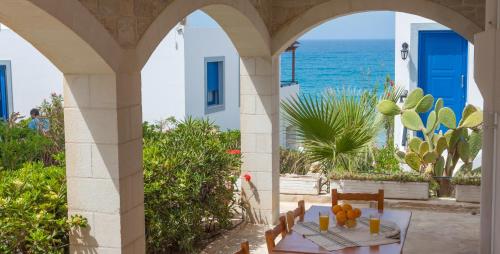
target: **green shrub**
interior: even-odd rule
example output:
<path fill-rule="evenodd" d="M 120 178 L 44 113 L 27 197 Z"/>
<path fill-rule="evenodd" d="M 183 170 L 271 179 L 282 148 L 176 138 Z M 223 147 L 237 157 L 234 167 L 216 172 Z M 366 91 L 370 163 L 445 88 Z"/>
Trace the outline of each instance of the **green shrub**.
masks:
<path fill-rule="evenodd" d="M 50 141 L 50 145 L 47 147 L 43 156 L 43 159 L 46 165 L 53 165 L 59 163 L 52 155 L 64 152 L 65 146 L 64 123 L 64 115 L 63 100 L 62 96 L 57 94 L 53 93 L 50 98 L 43 101 L 40 107 L 40 112 L 41 116 L 47 120 L 49 124 L 49 130 L 43 133 Z"/>
<path fill-rule="evenodd" d="M 385 146 L 381 148 L 374 148 L 374 159 L 375 165 L 374 167 L 376 172 L 381 173 L 390 173 L 397 172 L 401 171 L 400 163 L 398 159 L 396 157 L 396 149 L 393 147 L 387 146 Z"/>
<path fill-rule="evenodd" d="M 69 242 L 68 235 L 69 229 L 74 226 L 86 226 L 86 220 L 79 216 L 75 216 L 68 220 L 67 215 L 65 169 L 60 167 L 44 167 L 39 163 L 26 165 L 18 170 L 0 172 L 0 253 L 64 253 Z"/>
<path fill-rule="evenodd" d="M 481 184 L 481 176 L 456 176 L 452 178 L 452 184 L 455 185 L 469 185 L 480 186 Z"/>
<path fill-rule="evenodd" d="M 0 121 L 0 168 L 12 170 L 20 168 L 24 163 L 28 162 L 43 161 L 43 158 L 46 151 L 51 144 L 51 141 L 46 137 L 28 128 L 27 127 L 27 121 L 22 121 L 18 123 L 11 121 L 8 123 Z"/>
<path fill-rule="evenodd" d="M 293 174 L 304 175 L 308 173 L 311 166 L 311 164 L 308 159 L 305 153 L 297 150 L 286 149 L 280 148 L 280 174 Z"/>
<path fill-rule="evenodd" d="M 359 180 L 382 181 L 386 181 L 409 182 L 429 182 L 433 179 L 429 176 L 418 174 L 412 173 L 402 172 L 391 174 L 377 174 L 371 173 L 349 172 L 333 172 L 330 174 L 330 178 L 336 180 Z"/>
<path fill-rule="evenodd" d="M 182 122 L 174 122 L 173 128 L 163 132 L 160 125 L 144 124 L 144 150 L 145 210 L 148 253 L 175 253 L 184 252 L 193 253 L 197 243 L 206 237 L 214 228 L 226 228 L 231 225 L 232 211 L 234 202 L 233 187 L 239 173 L 240 155 L 230 153 L 231 148 L 226 140 L 217 128 L 209 121 L 188 119 Z"/>

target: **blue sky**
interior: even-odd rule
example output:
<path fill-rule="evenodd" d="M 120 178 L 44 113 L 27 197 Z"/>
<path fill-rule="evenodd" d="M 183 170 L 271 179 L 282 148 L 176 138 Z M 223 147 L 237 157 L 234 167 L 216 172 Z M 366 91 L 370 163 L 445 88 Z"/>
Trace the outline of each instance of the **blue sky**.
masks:
<path fill-rule="evenodd" d="M 375 12 L 368 12 L 349 15 L 337 18 L 324 23 L 303 35 L 300 39 L 313 40 L 342 39 L 394 39 L 394 24 L 395 26 L 394 12 L 386 11 L 379 11 Z M 190 15 L 188 21 L 191 26 L 198 27 L 218 27 L 217 23 L 207 15 L 201 11 L 196 11 Z"/>

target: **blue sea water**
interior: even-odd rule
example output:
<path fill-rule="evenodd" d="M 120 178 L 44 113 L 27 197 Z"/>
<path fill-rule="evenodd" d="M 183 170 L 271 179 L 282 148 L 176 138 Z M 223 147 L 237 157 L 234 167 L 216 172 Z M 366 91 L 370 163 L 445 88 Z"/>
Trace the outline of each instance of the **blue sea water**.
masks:
<path fill-rule="evenodd" d="M 318 95 L 328 88 L 341 88 L 345 87 L 372 90 L 377 83 L 380 93 L 387 75 L 394 77 L 394 40 L 301 40 L 299 47 L 296 51 L 296 78 L 300 85 L 301 93 Z M 281 55 L 281 80 L 291 80 L 291 70 L 292 60 L 291 53 L 286 52 Z"/>

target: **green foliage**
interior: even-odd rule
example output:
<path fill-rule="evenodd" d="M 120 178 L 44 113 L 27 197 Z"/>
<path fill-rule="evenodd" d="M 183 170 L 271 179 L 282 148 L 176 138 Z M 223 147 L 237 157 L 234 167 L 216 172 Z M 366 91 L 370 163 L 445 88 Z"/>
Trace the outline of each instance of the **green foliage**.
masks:
<path fill-rule="evenodd" d="M 403 108 L 399 108 L 395 103 L 389 100 L 384 100 L 379 103 L 377 107 L 382 114 L 390 116 L 394 116 L 394 114 L 401 114 L 401 119 L 404 126 L 411 130 L 418 131 L 422 131 L 424 137 L 424 141 L 417 137 L 412 138 L 409 143 L 409 149 L 404 156 L 404 160 L 410 167 L 416 171 L 429 173 L 435 176 L 451 176 L 460 158 L 464 163 L 464 170 L 471 167 L 472 162 L 478 153 L 481 147 L 481 128 L 483 121 L 483 116 L 482 111 L 472 105 L 468 105 L 463 109 L 462 118 L 457 125 L 456 115 L 451 108 L 444 107 L 441 97 L 436 102 L 434 108 L 429 114 L 427 120 L 427 124 L 425 127 L 419 113 L 426 113 L 431 109 L 435 99 L 430 95 L 424 95 L 422 89 L 418 88 L 411 92 L 404 104 Z M 444 135 L 440 132 L 436 133 L 441 124 L 450 129 Z M 445 160 L 443 152 L 447 150 L 447 155 Z"/>
<path fill-rule="evenodd" d="M 452 178 L 452 184 L 455 185 L 469 185 L 480 186 L 481 184 L 481 176 L 456 176 Z"/>
<path fill-rule="evenodd" d="M 236 154 L 230 154 L 228 150 L 235 147 L 234 141 L 235 133 L 227 134 L 221 134 L 217 127 L 205 120 L 198 120 L 188 119 L 181 122 L 173 121 L 170 130 L 163 131 L 160 125 L 144 124 L 144 155 L 145 207 L 146 229 L 148 252 L 153 253 L 175 253 L 184 252 L 193 253 L 197 243 L 208 235 L 213 228 L 226 228 L 231 225 L 232 211 L 234 204 L 233 186 L 239 173 L 240 155 Z"/>
<path fill-rule="evenodd" d="M 286 149 L 280 148 L 280 174 L 293 174 L 304 175 L 308 173 L 311 166 L 311 164 L 307 157 L 305 153 L 297 150 Z"/>
<path fill-rule="evenodd" d="M 374 167 L 376 172 L 381 173 L 396 173 L 401 171 L 400 165 L 400 161 L 397 159 L 396 154 L 396 150 L 394 147 L 384 146 L 386 147 L 378 148 L 374 148 L 374 159 L 375 165 Z"/>
<path fill-rule="evenodd" d="M 86 220 L 80 216 L 74 216 L 68 219 L 67 214 L 65 169 L 60 167 L 45 167 L 40 163 L 26 165 L 18 170 L 0 172 L 0 253 L 65 253 L 65 249 L 69 243 L 68 232 L 72 227 L 86 227 Z"/>
<path fill-rule="evenodd" d="M 431 177 L 424 175 L 412 173 L 403 172 L 388 174 L 360 173 L 362 172 L 333 172 L 330 174 L 330 178 L 336 180 L 359 180 L 382 181 L 386 181 L 409 182 L 431 182 Z"/>
<path fill-rule="evenodd" d="M 50 98 L 43 101 L 40 107 L 40 111 L 41 117 L 45 119 L 49 124 L 49 130 L 42 133 L 45 136 L 51 141 L 51 145 L 46 149 L 44 156 L 44 161 L 46 165 L 52 165 L 59 162 L 53 158 L 53 154 L 63 153 L 65 148 L 64 121 L 64 115 L 63 100 L 62 95 L 58 95 L 53 93 Z"/>
<path fill-rule="evenodd" d="M 46 137 L 28 128 L 25 120 L 17 123 L 13 120 L 12 121 L 6 122 L 0 121 L 0 169 L 11 170 L 17 169 L 21 167 L 23 163 L 28 162 L 43 161 L 44 154 L 51 144 L 51 141 Z"/>
<path fill-rule="evenodd" d="M 292 98 L 281 103 L 287 121 L 298 129 L 298 136 L 302 140 L 306 154 L 313 161 L 320 162 L 325 170 L 355 170 L 364 166 L 367 160 L 367 156 L 371 156 L 371 147 L 380 128 L 380 124 L 375 107 L 377 102 L 376 96 L 372 93 L 353 90 L 339 90 L 335 91 L 328 91 L 320 97 L 315 97 L 308 95 L 301 95 L 297 98 Z"/>

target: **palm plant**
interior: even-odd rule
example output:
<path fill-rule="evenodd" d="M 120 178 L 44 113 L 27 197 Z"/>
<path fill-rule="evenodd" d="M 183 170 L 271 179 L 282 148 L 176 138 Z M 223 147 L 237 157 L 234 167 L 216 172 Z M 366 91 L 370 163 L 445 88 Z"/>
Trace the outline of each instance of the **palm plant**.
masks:
<path fill-rule="evenodd" d="M 340 90 L 330 90 L 319 96 L 303 95 L 283 101 L 281 106 L 285 113 L 285 119 L 292 125 L 296 126 L 298 130 L 298 136 L 302 140 L 305 151 L 311 160 L 322 164 L 324 169 L 346 170 L 351 171 L 370 164 L 371 149 L 380 127 L 380 120 L 376 110 L 377 96 L 367 91 L 344 89 Z"/>

